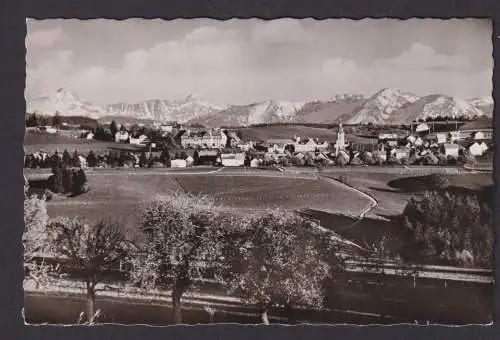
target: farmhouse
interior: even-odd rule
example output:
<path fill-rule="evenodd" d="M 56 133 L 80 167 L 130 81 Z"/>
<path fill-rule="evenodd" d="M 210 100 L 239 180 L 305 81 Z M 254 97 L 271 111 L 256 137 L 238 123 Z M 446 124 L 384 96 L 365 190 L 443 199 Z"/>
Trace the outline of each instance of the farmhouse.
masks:
<path fill-rule="evenodd" d="M 244 164 L 245 158 L 245 154 L 243 153 L 223 153 L 225 154 L 221 154 L 221 162 L 223 166 L 243 166 Z"/>
<path fill-rule="evenodd" d="M 124 143 L 128 141 L 129 137 L 130 137 L 128 132 L 124 130 L 116 132 L 115 137 L 115 142 L 118 143 Z"/>
<path fill-rule="evenodd" d="M 213 130 L 193 132 L 189 130 L 185 131 L 181 133 L 181 144 L 183 147 L 192 146 L 198 146 L 208 148 L 223 148 L 227 146 L 228 137 L 225 132 L 220 129 L 213 129 Z"/>
<path fill-rule="evenodd" d="M 450 156 L 451 157 L 458 158 L 459 154 L 459 146 L 460 145 L 447 143 L 448 144 L 444 144 L 444 153 L 446 157 Z"/>

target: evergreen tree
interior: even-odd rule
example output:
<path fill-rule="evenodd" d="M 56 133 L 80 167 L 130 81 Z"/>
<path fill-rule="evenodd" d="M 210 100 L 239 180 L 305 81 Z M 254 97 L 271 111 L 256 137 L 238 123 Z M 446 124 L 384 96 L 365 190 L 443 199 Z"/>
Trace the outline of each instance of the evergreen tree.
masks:
<path fill-rule="evenodd" d="M 113 137 L 113 139 L 115 135 L 118 131 L 118 128 L 116 123 L 113 119 L 110 125 L 110 130 Z"/>
<path fill-rule="evenodd" d="M 164 148 L 160 156 L 160 161 L 165 164 L 170 163 L 170 154 L 167 148 Z"/>
<path fill-rule="evenodd" d="M 127 155 L 125 151 L 122 150 L 120 153 L 118 160 L 118 165 L 120 166 L 124 166 L 125 163 L 127 159 Z"/>
<path fill-rule="evenodd" d="M 62 123 L 62 119 L 59 113 L 60 112 L 56 112 L 56 113 L 52 120 L 52 126 L 56 127 L 60 127 L 60 126 Z"/>
<path fill-rule="evenodd" d="M 26 122 L 26 126 L 29 127 L 37 127 L 39 122 L 38 123 L 38 118 L 36 114 L 37 113 L 33 113 L 33 114 L 29 116 Z"/>
<path fill-rule="evenodd" d="M 88 155 L 87 158 L 87 166 L 92 167 L 96 167 L 97 165 L 97 158 L 93 150 L 91 150 Z"/>
<path fill-rule="evenodd" d="M 141 168 L 146 167 L 146 166 L 148 162 L 147 156 L 146 155 L 144 151 L 142 151 L 140 155 L 139 161 L 139 165 Z"/>
<path fill-rule="evenodd" d="M 62 171 L 62 182 L 65 194 L 66 193 L 68 193 L 72 191 L 73 187 L 73 175 L 74 171 L 66 168 L 65 167 Z"/>
<path fill-rule="evenodd" d="M 76 195 L 83 193 L 86 191 L 86 186 L 87 180 L 86 175 L 82 168 L 73 173 L 73 181 L 72 192 L 75 196 Z"/>
<path fill-rule="evenodd" d="M 81 167 L 81 165 L 80 161 L 79 156 L 76 150 L 75 150 L 73 154 L 72 161 L 73 162 L 71 162 L 73 166 L 77 167 Z"/>
<path fill-rule="evenodd" d="M 66 166 L 70 166 L 72 162 L 71 156 L 70 156 L 69 152 L 65 149 L 63 153 L 62 160 L 63 165 Z"/>
<path fill-rule="evenodd" d="M 64 192 L 63 179 L 63 171 L 64 167 L 62 162 L 59 157 L 56 151 L 52 157 L 51 156 L 52 175 L 49 180 L 50 184 L 50 186 L 49 184 L 51 190 L 56 193 L 60 193 Z"/>

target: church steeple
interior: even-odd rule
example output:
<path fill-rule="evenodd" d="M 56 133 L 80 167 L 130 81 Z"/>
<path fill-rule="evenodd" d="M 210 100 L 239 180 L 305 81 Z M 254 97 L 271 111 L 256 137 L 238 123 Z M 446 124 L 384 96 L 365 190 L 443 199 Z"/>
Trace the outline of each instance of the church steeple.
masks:
<path fill-rule="evenodd" d="M 345 150 L 345 135 L 342 124 L 342 121 L 340 121 L 339 128 L 337 136 L 337 140 L 335 144 L 335 154 L 338 155 L 341 150 Z"/>

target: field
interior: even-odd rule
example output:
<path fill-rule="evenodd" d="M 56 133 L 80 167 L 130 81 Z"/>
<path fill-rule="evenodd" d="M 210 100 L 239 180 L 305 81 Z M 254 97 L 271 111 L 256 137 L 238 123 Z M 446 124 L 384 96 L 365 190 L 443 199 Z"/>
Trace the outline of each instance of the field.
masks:
<path fill-rule="evenodd" d="M 242 132 L 243 140 L 250 141 L 265 141 L 269 139 L 291 139 L 295 136 L 300 136 L 302 139 L 307 138 L 317 138 L 321 140 L 326 140 L 329 142 L 335 142 L 337 137 L 337 129 L 329 129 L 298 125 L 268 125 L 270 126 L 249 127 L 238 129 Z M 377 140 L 346 134 L 346 142 L 363 143 L 369 144 Z"/>
<path fill-rule="evenodd" d="M 134 169 L 129 171 L 93 171 L 87 174 L 90 191 L 76 197 L 56 197 L 48 202 L 48 211 L 50 216 L 81 216 L 91 219 L 112 216 L 127 224 L 137 224 L 137 213 L 143 204 L 156 196 L 172 191 L 180 190 L 212 195 L 223 211 L 255 211 L 272 207 L 281 207 L 285 209 L 316 209 L 334 213 L 357 215 L 368 206 L 369 200 L 347 189 L 343 185 L 310 175 L 294 176 L 263 170 L 245 173 L 231 169 L 211 174 L 205 168 L 204 173 L 171 171 L 143 171 Z M 37 171 L 30 171 L 25 174 L 32 183 L 39 183 L 43 177 L 47 178 L 49 174 L 46 170 L 42 174 Z"/>
<path fill-rule="evenodd" d="M 55 151 L 62 152 L 66 149 L 70 152 L 76 151 L 86 153 L 92 150 L 97 153 L 101 153 L 105 151 L 114 150 L 127 150 L 134 151 L 141 150 L 143 147 L 127 144 L 119 144 L 112 142 L 107 142 L 77 138 L 72 138 L 56 134 L 52 134 L 35 132 L 26 132 L 24 142 L 24 147 L 27 153 L 30 154 L 36 152 L 43 151 L 51 154 Z"/>
<path fill-rule="evenodd" d="M 256 210 L 271 207 L 280 207 L 286 209 L 318 209 L 334 213 L 343 213 L 351 215 L 355 215 L 362 211 L 370 202 L 364 198 L 347 190 L 340 185 L 336 185 L 314 177 L 294 177 L 272 176 L 267 177 L 257 176 L 216 176 L 179 177 L 178 181 L 186 191 L 212 195 L 221 204 L 229 208 Z"/>

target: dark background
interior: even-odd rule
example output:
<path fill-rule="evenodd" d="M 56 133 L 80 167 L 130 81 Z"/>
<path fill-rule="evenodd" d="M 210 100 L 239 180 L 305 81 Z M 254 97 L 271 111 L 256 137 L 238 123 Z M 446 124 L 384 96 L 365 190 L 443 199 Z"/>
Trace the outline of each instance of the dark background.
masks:
<path fill-rule="evenodd" d="M 2 314 L 0 320 L 0 339 L 50 339 L 54 338 L 71 339 L 185 339 L 190 338 L 213 339 L 313 339 L 317 338 L 334 339 L 402 339 L 438 338 L 443 339 L 500 339 L 500 333 L 495 326 L 450 327 L 401 325 L 397 326 L 255 326 L 223 325 L 173 326 L 164 328 L 140 326 L 116 326 L 106 325 L 91 327 L 25 326 L 21 313 L 23 302 L 23 275 L 21 237 L 23 229 L 23 180 L 22 173 L 23 161 L 25 62 L 25 18 L 103 18 L 122 19 L 134 17 L 167 19 L 205 17 L 221 19 L 258 17 L 264 19 L 287 17 L 301 18 L 312 17 L 317 19 L 346 17 L 354 19 L 388 17 L 404 19 L 415 17 L 449 18 L 454 17 L 473 17 L 492 18 L 494 27 L 494 55 L 499 54 L 500 34 L 500 0 L 388 0 L 384 1 L 364 0 L 321 1 L 307 0 L 158 0 L 150 1 L 142 0 L 0 0 L 0 164 L 0 213 L 2 217 L 0 224 L 0 306 Z M 495 59 L 494 78 L 494 99 L 500 101 L 500 96 L 496 80 L 500 77 Z M 496 293 L 494 320 L 498 321 L 500 296 Z M 498 165 L 500 159 L 495 155 L 495 184 L 499 178 Z M 496 232 L 500 221 L 499 211 L 494 211 L 494 224 Z M 495 113 L 494 122 L 495 128 L 500 128 L 500 117 Z M 500 135 L 495 133 L 495 144 L 499 145 Z M 496 258 L 500 259 L 499 249 L 495 247 Z M 496 185 L 496 200 L 500 193 Z M 500 277 L 496 270 L 496 279 Z"/>

